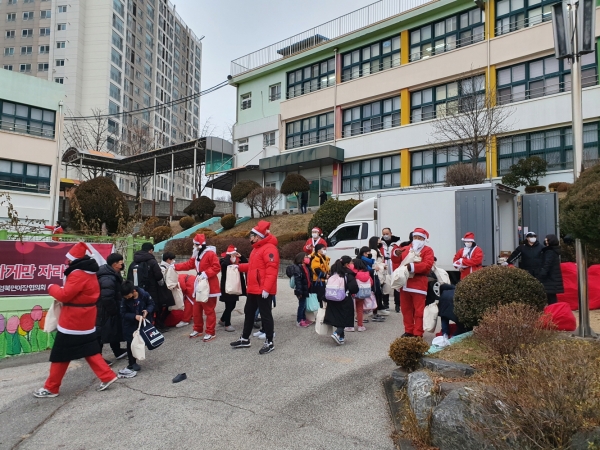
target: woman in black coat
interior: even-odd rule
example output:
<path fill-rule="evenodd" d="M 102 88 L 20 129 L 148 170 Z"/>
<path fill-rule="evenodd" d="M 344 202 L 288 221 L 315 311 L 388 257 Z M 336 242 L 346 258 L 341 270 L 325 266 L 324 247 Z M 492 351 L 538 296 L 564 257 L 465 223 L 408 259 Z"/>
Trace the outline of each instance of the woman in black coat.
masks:
<path fill-rule="evenodd" d="M 235 307 L 240 296 L 239 295 L 227 294 L 225 288 L 227 277 L 227 270 L 228 266 L 234 264 L 246 263 L 249 261 L 245 257 L 238 253 L 236 249 L 231 245 L 223 256 L 220 261 L 221 271 L 221 277 L 220 286 L 221 294 L 219 301 L 225 302 L 225 309 L 218 323 L 220 325 L 224 327 L 225 331 L 234 332 L 235 328 L 231 324 L 231 314 Z M 246 285 L 244 273 L 240 273 L 242 295 L 246 297 Z"/>
<path fill-rule="evenodd" d="M 557 236 L 551 234 L 546 236 L 544 243 L 545 246 L 542 250 L 542 266 L 536 278 L 543 284 L 547 295 L 547 300 L 549 305 L 557 302 L 557 294 L 564 292 L 563 282 L 560 264 L 560 253 L 561 255 L 560 243 Z"/>
<path fill-rule="evenodd" d="M 346 281 L 346 298 L 341 301 L 326 301 L 326 309 L 324 323 L 332 326 L 336 328 L 331 337 L 341 346 L 345 343 L 344 327 L 354 327 L 354 302 L 352 296 L 358 292 L 358 287 L 353 270 L 352 258 L 348 256 L 343 256 L 333 264 L 331 268 L 331 275 L 337 274 L 341 277 L 344 277 Z"/>

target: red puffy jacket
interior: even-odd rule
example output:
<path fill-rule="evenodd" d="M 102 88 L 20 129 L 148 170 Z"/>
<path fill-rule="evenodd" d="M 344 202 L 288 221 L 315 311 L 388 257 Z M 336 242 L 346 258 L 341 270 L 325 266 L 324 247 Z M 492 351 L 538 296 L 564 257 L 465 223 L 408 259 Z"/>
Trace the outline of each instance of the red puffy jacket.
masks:
<path fill-rule="evenodd" d="M 484 257 L 484 254 L 481 248 L 475 245 L 469 257 L 463 257 L 464 248 L 458 250 L 453 259 L 453 263 L 457 262 L 460 259 L 462 259 L 462 265 L 467 267 L 460 269 L 460 280 L 464 279 L 468 275 L 476 271 L 481 269 Z"/>
<path fill-rule="evenodd" d="M 207 276 L 210 289 L 209 297 L 219 297 L 221 294 L 219 281 L 217 276 L 220 272 L 220 264 L 214 247 L 208 247 L 199 255 L 198 259 L 192 257 L 187 262 L 175 264 L 175 270 L 180 271 L 185 271 L 195 269 L 199 275 L 203 273 Z M 194 299 L 195 297 L 195 288 L 194 290 Z"/>
<path fill-rule="evenodd" d="M 275 236 L 268 234 L 265 238 L 252 245 L 253 249 L 250 255 L 248 263 L 239 265 L 239 271 L 247 273 L 247 294 L 261 295 L 264 290 L 274 296 L 277 292 L 277 282 L 279 270 L 279 253 L 277 247 L 278 242 Z"/>
<path fill-rule="evenodd" d="M 408 265 L 409 273 L 414 273 L 414 277 L 408 279 L 406 286 L 402 288 L 403 291 L 418 293 L 418 294 L 427 295 L 428 283 L 428 275 L 430 274 L 434 261 L 434 251 L 428 246 L 424 246 L 420 252 L 421 262 L 415 262 Z M 401 258 L 403 260 L 408 254 L 412 246 L 406 246 L 403 250 Z"/>

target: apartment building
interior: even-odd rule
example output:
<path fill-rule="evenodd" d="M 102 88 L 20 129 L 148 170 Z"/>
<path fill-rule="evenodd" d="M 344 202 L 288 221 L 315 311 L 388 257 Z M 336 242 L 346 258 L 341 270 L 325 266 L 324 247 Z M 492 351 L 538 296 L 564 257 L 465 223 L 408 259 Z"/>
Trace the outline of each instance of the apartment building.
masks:
<path fill-rule="evenodd" d="M 194 139 L 199 135 L 200 100 L 198 96 L 177 104 L 170 103 L 200 93 L 202 45 L 200 41 L 177 13 L 174 5 L 167 0 L 1 0 L 0 5 L 0 36 L 1 42 L 0 67 L 62 84 L 65 92 L 65 116 L 92 116 L 96 113 L 111 114 L 106 123 L 106 138 L 99 150 L 128 155 Z M 179 198 L 193 198 L 192 173 L 180 172 L 175 176 L 176 194 Z M 113 179 L 124 193 L 134 195 L 136 191 L 135 179 L 115 174 Z M 170 176 L 162 176 L 156 186 L 159 198 L 168 198 Z M 152 187 L 146 186 L 144 197 L 151 198 Z M 71 178 L 85 178 L 84 174 L 68 173 Z M 145 109 L 162 104 L 167 106 L 151 110 Z M 138 114 L 126 115 L 120 114 L 140 110 Z"/>
<path fill-rule="evenodd" d="M 20 219 L 26 218 L 45 221 L 50 224 L 57 220 L 58 204 L 58 166 L 60 130 L 63 124 L 61 103 L 64 97 L 63 86 L 47 81 L 8 71 L 2 70 L 0 74 L 0 149 L 0 192 L 10 194 L 12 204 Z M 0 208 L 0 222 L 8 219 L 6 205 Z M 7 197 L 1 197 L 0 201 L 5 201 Z"/>
<path fill-rule="evenodd" d="M 234 171 L 237 180 L 251 178 L 263 184 L 279 187 L 288 172 L 299 172 L 311 182 L 310 205 L 318 205 L 318 193 L 323 190 L 342 199 L 360 196 L 366 198 L 387 190 L 443 183 L 448 166 L 469 159 L 458 142 L 448 142 L 447 152 L 433 145 L 434 123 L 450 108 L 457 108 L 462 98 L 490 96 L 500 106 L 512 110 L 502 133 L 492 137 L 479 156 L 479 164 L 497 181 L 521 158 L 538 154 L 549 162 L 548 174 L 539 182 L 573 181 L 569 61 L 554 59 L 551 5 L 556 0 L 487 0 L 481 9 L 469 0 L 406 0 L 379 2 L 232 61 L 231 84 L 237 88 Z M 583 75 L 584 157 L 587 165 L 598 162 L 600 95 L 597 54 L 593 53 L 582 56 Z M 291 198 L 280 207 L 296 206 Z M 238 213 L 245 214 L 245 207 L 239 204 Z"/>

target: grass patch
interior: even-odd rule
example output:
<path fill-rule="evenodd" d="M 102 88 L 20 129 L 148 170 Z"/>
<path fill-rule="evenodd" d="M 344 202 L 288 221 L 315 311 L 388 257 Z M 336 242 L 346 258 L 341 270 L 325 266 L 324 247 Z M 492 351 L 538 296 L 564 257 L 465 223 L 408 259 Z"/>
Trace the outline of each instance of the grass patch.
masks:
<path fill-rule="evenodd" d="M 276 215 L 265 218 L 259 218 L 251 219 L 236 226 L 229 230 L 224 231 L 218 236 L 230 236 L 244 231 L 248 232 L 261 220 L 265 220 L 271 222 L 270 232 L 277 237 L 279 235 L 300 232 L 307 232 L 309 222 L 312 218 L 314 214 L 308 213 L 306 214 Z"/>
<path fill-rule="evenodd" d="M 472 336 L 470 336 L 452 345 L 433 355 L 431 357 L 443 359 L 448 361 L 467 364 L 479 369 L 485 368 L 488 364 L 490 360 L 490 356 L 485 347 Z"/>

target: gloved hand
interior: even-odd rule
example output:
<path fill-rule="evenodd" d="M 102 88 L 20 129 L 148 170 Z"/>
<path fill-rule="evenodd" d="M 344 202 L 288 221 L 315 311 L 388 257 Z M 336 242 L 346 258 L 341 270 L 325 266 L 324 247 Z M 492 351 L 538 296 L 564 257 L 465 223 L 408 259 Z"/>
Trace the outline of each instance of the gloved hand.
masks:
<path fill-rule="evenodd" d="M 199 276 L 201 280 L 204 280 L 208 278 L 206 274 L 204 273 L 206 272 L 201 272 Z"/>
<path fill-rule="evenodd" d="M 508 266 L 509 264 L 505 261 L 500 264 L 502 266 Z"/>
<path fill-rule="evenodd" d="M 269 296 L 269 293 L 267 291 L 263 290 L 262 293 L 262 298 L 266 298 L 265 299 Z"/>

